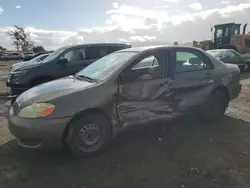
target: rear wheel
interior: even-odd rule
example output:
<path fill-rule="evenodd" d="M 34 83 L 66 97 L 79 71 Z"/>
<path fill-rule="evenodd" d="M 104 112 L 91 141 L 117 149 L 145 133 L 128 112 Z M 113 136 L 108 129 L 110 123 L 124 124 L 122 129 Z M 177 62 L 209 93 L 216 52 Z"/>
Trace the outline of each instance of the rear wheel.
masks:
<path fill-rule="evenodd" d="M 202 114 L 205 119 L 209 121 L 215 121 L 221 118 L 224 114 L 228 105 L 229 101 L 228 97 L 224 92 L 220 90 L 215 90 L 217 91 L 212 92 L 209 96 L 206 102 L 205 102 Z"/>
<path fill-rule="evenodd" d="M 63 140 L 65 145 L 74 155 L 79 156 L 93 156 L 93 155 L 98 153 L 103 150 L 110 140 L 111 138 L 111 132 L 110 125 L 106 118 L 100 115 L 96 114 L 87 114 L 82 117 L 79 117 L 75 119 L 70 123 L 69 128 L 68 128 Z"/>

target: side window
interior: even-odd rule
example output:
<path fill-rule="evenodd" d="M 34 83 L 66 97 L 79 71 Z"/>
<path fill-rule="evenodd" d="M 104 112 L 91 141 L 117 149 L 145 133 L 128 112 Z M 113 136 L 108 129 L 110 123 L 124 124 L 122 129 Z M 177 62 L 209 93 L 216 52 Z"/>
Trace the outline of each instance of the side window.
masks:
<path fill-rule="evenodd" d="M 223 29 L 220 28 L 216 30 L 216 37 L 219 38 L 223 36 Z"/>
<path fill-rule="evenodd" d="M 145 57 L 135 64 L 128 72 L 126 80 L 130 82 L 137 81 L 149 80 L 161 78 L 165 75 L 163 75 L 164 71 L 163 70 L 165 66 L 164 67 L 165 59 L 165 55 L 163 52 L 159 52 L 159 53 Z"/>
<path fill-rule="evenodd" d="M 132 70 L 140 69 L 144 69 L 146 68 L 148 69 L 152 67 L 157 67 L 159 66 L 159 62 L 158 61 L 154 55 L 152 55 L 142 60 L 133 67 Z"/>
<path fill-rule="evenodd" d="M 228 27 L 224 29 L 224 35 L 226 38 L 229 34 L 229 28 Z"/>
<path fill-rule="evenodd" d="M 176 59 L 175 72 L 178 73 L 192 71 L 196 71 L 208 69 L 211 69 L 213 66 L 208 58 L 200 52 L 198 51 L 188 50 L 187 52 L 186 50 L 180 51 L 177 50 L 176 53 Z"/>
<path fill-rule="evenodd" d="M 67 62 L 81 61 L 86 59 L 85 56 L 86 56 L 85 53 L 85 49 L 82 49 L 78 48 L 80 49 L 75 49 L 71 50 L 65 54 L 63 55 L 62 59 L 66 59 L 69 61 Z"/>
<path fill-rule="evenodd" d="M 232 58 L 236 56 L 235 55 L 234 53 L 230 51 L 226 51 L 224 54 L 224 57 L 230 59 L 228 58 Z"/>
<path fill-rule="evenodd" d="M 88 60 L 92 60 L 99 59 L 107 55 L 108 53 L 108 51 L 106 47 L 105 47 L 99 46 L 101 47 L 88 47 L 86 50 L 86 59 Z"/>
<path fill-rule="evenodd" d="M 239 54 L 236 54 L 238 53 L 234 51 L 231 52 L 233 53 L 236 58 L 237 56 L 238 58 Z"/>
<path fill-rule="evenodd" d="M 249 48 L 250 46 L 250 39 L 245 39 L 245 46 Z"/>

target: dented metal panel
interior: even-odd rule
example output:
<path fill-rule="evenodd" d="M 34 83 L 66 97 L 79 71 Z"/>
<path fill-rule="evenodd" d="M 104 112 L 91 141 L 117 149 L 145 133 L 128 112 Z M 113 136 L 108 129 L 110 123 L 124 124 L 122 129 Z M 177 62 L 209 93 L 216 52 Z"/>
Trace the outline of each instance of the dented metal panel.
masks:
<path fill-rule="evenodd" d="M 117 104 L 118 114 L 120 118 L 120 121 L 123 126 L 127 126 L 136 123 L 154 119 L 162 119 L 170 117 L 168 116 L 173 116 L 174 111 L 173 107 L 172 98 L 173 91 L 170 85 L 171 81 L 167 78 L 161 78 L 163 79 L 152 80 L 148 80 L 126 84 L 122 86 L 119 86 L 119 95 Z"/>

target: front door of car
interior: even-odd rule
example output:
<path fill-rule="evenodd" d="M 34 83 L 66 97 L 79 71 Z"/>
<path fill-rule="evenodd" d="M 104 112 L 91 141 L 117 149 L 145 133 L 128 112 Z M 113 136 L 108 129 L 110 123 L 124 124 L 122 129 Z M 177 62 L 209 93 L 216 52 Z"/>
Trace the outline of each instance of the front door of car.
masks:
<path fill-rule="evenodd" d="M 226 63 L 234 64 L 238 64 L 240 63 L 240 59 L 238 55 L 237 54 L 233 52 L 228 50 L 229 51 L 225 51 L 223 54 L 222 61 Z"/>
<path fill-rule="evenodd" d="M 194 49 L 186 48 L 181 48 L 179 49 L 177 48 L 171 52 L 171 69 L 173 73 L 172 75 L 174 84 L 173 83 L 174 88 L 174 92 L 173 97 L 176 113 L 180 115 L 186 112 L 191 108 L 196 106 L 202 104 L 212 90 L 214 85 L 214 72 L 213 65 L 209 58 L 202 52 L 198 50 Z"/>
<path fill-rule="evenodd" d="M 168 76 L 167 72 L 168 62 L 168 57 L 164 51 L 160 51 L 149 54 L 144 55 L 140 57 L 136 60 L 123 72 L 119 78 L 117 106 L 117 109 L 120 120 L 121 125 L 125 127 L 136 124 L 147 122 L 152 120 L 156 120 L 168 118 L 173 116 L 174 112 L 171 99 L 172 93 L 171 81 Z"/>
<path fill-rule="evenodd" d="M 60 77 L 62 77 L 76 74 L 78 72 L 90 64 L 92 61 L 87 59 L 86 56 L 86 49 L 84 48 L 74 48 L 76 49 L 71 49 L 68 51 L 59 59 L 57 64 Z"/>

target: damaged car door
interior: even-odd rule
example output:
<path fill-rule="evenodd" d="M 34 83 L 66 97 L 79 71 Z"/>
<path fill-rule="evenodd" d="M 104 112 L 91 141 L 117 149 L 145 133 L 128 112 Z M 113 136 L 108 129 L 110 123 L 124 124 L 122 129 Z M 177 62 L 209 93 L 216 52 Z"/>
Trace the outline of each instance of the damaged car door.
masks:
<path fill-rule="evenodd" d="M 172 116 L 174 112 L 171 99 L 172 93 L 171 81 L 168 76 L 168 58 L 167 54 L 164 50 L 160 50 L 139 56 L 119 77 L 117 108 L 118 113 L 120 120 L 121 125 L 125 127 L 131 125 L 144 123 L 153 120 L 159 120 L 167 118 Z"/>
<path fill-rule="evenodd" d="M 213 90 L 215 82 L 214 81 L 215 76 L 214 75 L 214 67 L 210 59 L 206 55 L 206 54 L 200 51 L 195 49 L 185 48 L 175 48 L 171 53 L 171 67 L 173 73 L 172 76 L 174 84 L 173 85 L 174 87 L 173 102 L 175 105 L 175 113 L 180 115 L 186 112 L 191 108 L 203 104 L 203 103 L 211 92 Z"/>

